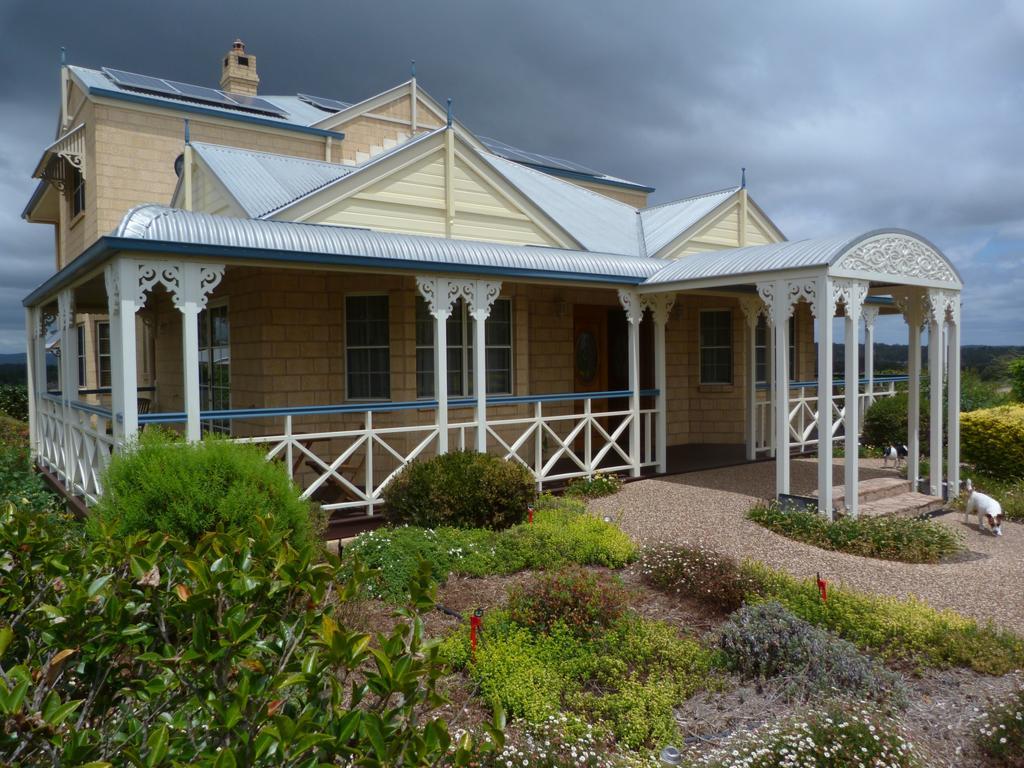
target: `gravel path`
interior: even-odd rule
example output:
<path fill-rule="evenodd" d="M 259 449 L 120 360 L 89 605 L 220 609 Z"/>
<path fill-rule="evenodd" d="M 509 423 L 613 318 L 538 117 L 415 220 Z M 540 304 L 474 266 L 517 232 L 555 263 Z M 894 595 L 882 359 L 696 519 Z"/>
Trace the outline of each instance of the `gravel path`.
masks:
<path fill-rule="evenodd" d="M 962 533 L 969 554 L 960 561 L 936 565 L 898 563 L 827 551 L 787 539 L 745 519 L 744 514 L 757 500 L 774 496 L 774 462 L 763 462 L 628 483 L 615 495 L 590 502 L 592 513 L 610 516 L 638 541 L 652 543 L 659 541 L 701 543 L 739 558 L 752 558 L 804 578 L 820 572 L 828 581 L 867 591 L 904 597 L 913 594 L 937 608 L 949 608 L 984 621 L 991 620 L 1003 627 L 1024 633 L 1024 524 L 1004 523 L 1004 537 L 997 538 L 964 523 L 962 513 L 947 513 L 936 520 Z M 817 486 L 815 460 L 793 459 L 791 467 L 792 492 L 809 495 Z M 861 477 L 896 476 L 894 470 L 881 469 L 881 460 L 861 460 Z M 842 464 L 836 461 L 835 484 L 842 484 Z"/>

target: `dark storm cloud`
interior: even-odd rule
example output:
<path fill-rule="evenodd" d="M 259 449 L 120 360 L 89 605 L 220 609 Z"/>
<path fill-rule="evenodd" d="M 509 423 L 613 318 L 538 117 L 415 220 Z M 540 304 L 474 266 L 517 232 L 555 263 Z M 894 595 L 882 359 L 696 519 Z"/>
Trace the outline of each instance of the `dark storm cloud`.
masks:
<path fill-rule="evenodd" d="M 17 2 L 0 5 L 0 115 L 0 350 L 20 348 L 22 315 L 16 300 L 45 277 L 53 260 L 50 229 L 21 223 L 18 216 L 34 185 L 28 176 L 53 131 L 57 94 L 57 46 L 67 45 L 71 63 L 122 68 L 212 85 L 217 80 L 219 57 L 237 35 L 257 55 L 264 93 L 311 92 L 348 100 L 369 96 L 407 78 L 409 58 L 416 58 L 421 84 L 437 98 L 454 97 L 456 114 L 472 129 L 530 149 L 562 156 L 657 187 L 656 202 L 737 183 L 740 166 L 747 166 L 753 195 L 791 239 L 893 225 L 920 231 L 951 254 L 965 276 L 965 343 L 1024 343 L 1016 308 L 1024 243 L 1024 157 L 1019 138 L 1024 116 L 1024 4 L 990 2 L 980 14 L 977 4 L 937 2 L 581 2 L 174 2 Z M 903 331 L 893 319 L 880 334 L 894 341 Z"/>

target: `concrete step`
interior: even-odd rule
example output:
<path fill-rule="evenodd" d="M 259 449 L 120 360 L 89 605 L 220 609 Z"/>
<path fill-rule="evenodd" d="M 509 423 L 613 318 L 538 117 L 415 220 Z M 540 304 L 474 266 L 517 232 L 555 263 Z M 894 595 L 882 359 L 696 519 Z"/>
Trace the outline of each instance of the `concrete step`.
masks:
<path fill-rule="evenodd" d="M 908 493 L 911 489 L 909 481 L 894 477 L 870 478 L 859 482 L 858 497 L 861 504 L 868 502 Z M 845 508 L 846 486 L 834 486 L 833 491 L 833 505 L 838 509 Z M 819 496 L 819 492 L 815 489 L 814 496 Z"/>
<path fill-rule="evenodd" d="M 907 491 L 901 494 L 883 497 L 862 503 L 859 508 L 860 517 L 897 516 L 914 517 L 926 514 L 942 509 L 946 503 L 940 498 L 914 492 Z"/>

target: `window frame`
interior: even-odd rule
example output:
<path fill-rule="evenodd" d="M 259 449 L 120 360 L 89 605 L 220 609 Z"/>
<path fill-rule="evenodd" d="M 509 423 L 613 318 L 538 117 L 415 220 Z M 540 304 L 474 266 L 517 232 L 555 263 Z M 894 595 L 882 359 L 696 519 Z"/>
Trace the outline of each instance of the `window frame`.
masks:
<path fill-rule="evenodd" d="M 346 402 L 388 402 L 392 400 L 391 334 L 391 298 L 390 293 L 369 291 L 348 293 L 344 294 L 342 325 L 344 356 L 344 389 Z M 363 345 L 352 347 L 349 343 L 349 301 L 354 298 L 383 298 L 387 303 L 387 344 L 383 347 L 376 345 Z M 383 349 L 387 349 L 387 394 L 383 396 L 355 397 L 351 393 L 351 382 L 352 368 L 349 354 L 351 350 L 368 349 Z"/>
<path fill-rule="evenodd" d="M 77 347 L 76 351 L 77 363 L 78 385 L 80 389 L 86 387 L 87 368 L 86 363 L 86 336 L 84 323 L 80 323 L 76 325 L 77 343 Z"/>
<path fill-rule="evenodd" d="M 735 369 L 734 358 L 735 347 L 734 336 L 733 309 L 727 307 L 699 309 L 697 334 L 698 350 L 698 381 L 701 386 L 728 386 L 734 384 Z M 728 317 L 729 329 L 729 340 L 728 345 L 705 345 L 703 338 L 704 317 L 711 314 L 724 315 Z M 704 354 L 706 350 L 728 350 L 728 380 L 719 380 L 709 381 L 704 379 Z"/>
<path fill-rule="evenodd" d="M 755 328 L 755 384 L 769 384 L 768 373 L 771 368 L 771 361 L 767 357 L 768 343 L 768 336 L 771 327 L 762 314 Z M 791 381 L 795 379 L 797 357 L 796 352 L 797 318 L 795 314 L 789 318 L 789 377 Z M 757 373 L 757 369 L 763 365 L 757 360 L 763 349 L 765 374 L 763 378 Z M 763 330 L 763 343 L 759 343 L 758 339 Z"/>
<path fill-rule="evenodd" d="M 94 329 L 96 341 L 97 389 L 109 388 L 112 387 L 112 360 L 110 330 L 111 324 L 109 320 L 97 320 Z M 102 337 L 100 328 L 106 326 L 106 353 L 103 352 Z M 105 357 L 107 361 L 106 370 L 106 383 L 104 383 L 104 368 L 103 361 Z"/>
<path fill-rule="evenodd" d="M 71 221 L 74 223 L 84 215 L 86 206 L 86 201 L 85 178 L 80 169 L 71 166 L 71 176 L 67 194 Z"/>
<path fill-rule="evenodd" d="M 486 366 L 487 351 L 491 349 L 507 350 L 509 355 L 508 380 L 508 389 L 504 391 L 487 391 L 487 396 L 513 396 L 515 391 L 515 306 L 512 297 L 499 297 L 494 300 L 489 316 L 485 322 L 485 344 L 484 357 Z M 449 387 L 448 395 L 452 397 L 475 397 L 474 385 L 473 354 L 474 333 L 472 317 L 467 303 L 460 297 L 453 305 L 453 312 L 448 322 L 458 314 L 457 319 L 461 326 L 461 343 L 452 344 L 451 333 L 448 334 L 448 353 L 458 350 L 461 363 L 461 387 L 458 392 Z M 486 343 L 486 326 L 491 320 L 495 307 L 500 301 L 506 303 L 508 308 L 509 340 L 507 344 L 496 344 Z M 434 343 L 432 334 L 430 344 L 420 344 L 416 339 L 416 399 L 421 400 L 428 400 L 436 398 L 436 392 L 432 391 L 428 394 L 421 393 L 420 386 L 419 351 L 430 350 L 432 361 L 434 357 Z M 426 308 L 426 303 L 422 296 L 416 295 L 416 316 L 421 308 Z M 431 369 L 431 382 L 437 381 L 433 369 Z M 433 324 L 434 318 L 428 311 L 428 316 Z M 447 373 L 451 374 L 450 366 Z M 487 377 L 485 372 L 485 387 Z"/>
<path fill-rule="evenodd" d="M 223 298 L 213 301 L 209 301 L 207 305 L 197 316 L 199 346 L 198 347 L 198 363 L 201 367 L 203 363 L 201 358 L 203 350 L 208 348 L 211 352 L 209 385 L 204 387 L 200 376 L 200 409 L 202 410 L 204 388 L 211 392 L 207 402 L 212 406 L 213 377 L 212 372 L 213 361 L 212 356 L 212 351 L 220 345 L 213 345 L 212 324 L 208 329 L 208 338 L 211 342 L 209 346 L 204 348 L 202 344 L 202 323 L 205 318 L 208 323 L 212 311 L 223 308 L 227 321 L 228 335 L 227 339 L 228 359 L 228 384 L 227 389 L 228 409 L 232 408 L 231 377 L 231 328 L 229 302 L 228 298 Z M 231 419 L 205 419 L 200 422 L 202 434 L 217 434 L 231 436 L 233 424 Z M 213 410 L 211 407 L 205 410 Z"/>

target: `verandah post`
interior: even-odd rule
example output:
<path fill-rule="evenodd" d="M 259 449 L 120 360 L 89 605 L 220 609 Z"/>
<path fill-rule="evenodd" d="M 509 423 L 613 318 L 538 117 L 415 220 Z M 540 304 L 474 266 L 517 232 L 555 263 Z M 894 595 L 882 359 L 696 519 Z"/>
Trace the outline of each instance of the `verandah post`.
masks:
<path fill-rule="evenodd" d="M 845 310 L 845 338 L 844 342 L 845 360 L 845 394 L 846 406 L 844 467 L 845 471 L 845 503 L 848 515 L 856 519 L 859 513 L 859 383 L 860 379 L 858 367 L 859 357 L 859 342 L 860 312 L 867 294 L 868 286 L 866 282 L 854 280 L 843 281 L 843 291 Z"/>
<path fill-rule="evenodd" d="M 434 341 L 434 394 L 437 405 L 436 424 L 438 432 L 438 454 L 448 453 L 448 387 L 447 364 L 447 323 L 459 289 L 458 284 L 444 278 L 416 277 L 418 289 L 427 306 L 429 312 L 434 319 L 433 337 Z"/>
<path fill-rule="evenodd" d="M 929 463 L 930 495 L 941 497 L 943 489 L 943 422 L 943 329 L 945 317 L 944 293 L 940 290 L 930 290 L 928 298 L 929 331 L 928 363 L 929 367 L 930 401 L 930 417 L 929 421 L 930 439 Z"/>
<path fill-rule="evenodd" d="M 862 309 L 862 314 L 865 332 L 864 351 L 864 368 L 866 380 L 866 393 L 865 402 L 868 407 L 875 401 L 874 380 L 874 327 L 880 311 L 878 307 L 865 305 Z"/>
<path fill-rule="evenodd" d="M 110 337 L 111 393 L 114 435 L 122 446 L 136 437 L 138 432 L 136 346 L 136 314 L 140 304 L 140 266 L 136 261 L 120 258 L 107 265 L 104 275 L 107 290 Z"/>
<path fill-rule="evenodd" d="M 632 477 L 639 477 L 641 473 L 640 442 L 639 350 L 639 328 L 643 313 L 643 307 L 637 292 L 620 289 L 618 295 L 626 314 L 628 343 L 627 354 L 630 397 L 629 452 Z"/>
<path fill-rule="evenodd" d="M 947 468 L 949 497 L 952 498 L 959 493 L 960 485 L 960 390 L 961 386 L 960 375 L 960 296 L 957 294 L 948 300 L 948 361 L 947 444 Z"/>
<path fill-rule="evenodd" d="M 740 299 L 740 306 L 746 322 L 747 335 L 746 354 L 746 454 L 747 461 L 756 461 L 757 453 L 757 346 L 756 342 L 758 324 L 764 311 L 764 304 L 756 297 L 745 296 Z"/>
<path fill-rule="evenodd" d="M 771 327 L 773 366 L 772 377 L 774 405 L 774 435 L 776 463 L 776 496 L 790 493 L 790 429 L 788 355 L 788 333 L 789 319 L 792 314 L 793 300 L 789 292 L 791 282 L 786 279 L 757 284 L 758 294 L 767 307 L 767 314 Z"/>
<path fill-rule="evenodd" d="M 38 421 L 38 414 L 37 410 L 39 381 L 37 372 L 38 366 L 38 342 L 40 335 L 40 315 L 38 307 L 26 307 L 25 312 L 26 333 L 27 347 L 26 366 L 28 401 L 30 459 L 35 463 L 39 452 Z M 45 388 L 45 377 L 42 382 Z"/>
<path fill-rule="evenodd" d="M 818 410 L 817 426 L 818 438 L 818 511 L 829 519 L 833 519 L 833 354 L 833 319 L 835 312 L 832 282 L 826 274 L 818 278 L 816 290 L 815 312 L 817 324 L 818 358 L 817 404 Z"/>
<path fill-rule="evenodd" d="M 486 332 L 486 321 L 490 314 L 491 308 L 500 293 L 502 282 L 478 281 L 466 281 L 462 286 L 462 292 L 469 306 L 469 310 L 474 322 L 474 390 L 476 398 L 476 450 L 482 453 L 487 451 Z"/>
<path fill-rule="evenodd" d="M 667 472 L 667 405 L 668 401 L 667 393 L 666 326 L 675 303 L 675 294 L 659 294 L 642 297 L 651 310 L 653 323 L 655 378 L 655 386 L 658 393 L 656 397 L 656 434 L 655 438 L 657 471 L 663 474 Z M 648 427 L 648 440 L 650 440 L 650 431 Z"/>

